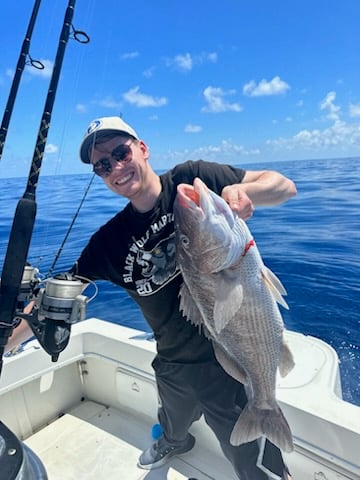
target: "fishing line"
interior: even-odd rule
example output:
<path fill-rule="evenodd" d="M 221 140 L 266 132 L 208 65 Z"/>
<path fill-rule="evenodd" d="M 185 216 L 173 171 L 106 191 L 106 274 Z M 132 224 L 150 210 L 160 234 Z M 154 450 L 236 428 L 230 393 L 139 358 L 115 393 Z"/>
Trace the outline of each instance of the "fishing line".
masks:
<path fill-rule="evenodd" d="M 73 106 L 79 87 L 79 81 L 81 69 L 86 53 L 83 49 L 80 48 L 77 60 L 73 69 L 72 70 L 74 81 L 74 86 L 71 90 L 72 95 L 66 94 L 66 99 L 68 104 Z M 62 160 L 64 156 L 64 143 L 68 129 L 68 125 L 71 124 L 73 113 L 70 106 L 66 107 L 68 112 L 66 119 L 62 124 L 60 144 L 59 153 L 56 161 L 54 174 L 56 177 L 59 173 Z M 74 217 L 67 233 L 60 247 L 57 252 L 54 260 L 49 270 L 48 275 L 52 272 L 61 253 L 65 243 L 84 201 L 93 179 L 91 179 L 77 212 Z M 75 40 L 84 44 L 89 43 L 90 38 L 85 31 L 77 29 L 71 24 L 71 33 L 68 40 Z M 41 244 L 37 247 L 40 252 L 45 250 L 42 246 L 50 245 L 49 238 L 51 231 L 52 233 L 51 224 L 48 223 L 44 233 L 41 237 Z M 42 261 L 43 257 L 39 254 L 39 260 Z M 34 238 L 39 238 L 37 234 Z"/>
<path fill-rule="evenodd" d="M 50 277 L 54 269 L 66 243 L 81 209 L 93 182 L 95 175 L 93 174 L 81 200 L 78 208 L 70 224 L 62 242 L 56 253 L 53 261 L 45 278 Z M 73 94 L 72 97 L 76 98 L 79 87 L 79 82 L 86 52 L 80 48 L 78 60 L 75 64 L 75 75 L 74 88 L 71 90 Z M 69 39 L 73 39 L 78 41 L 81 43 L 87 43 L 91 40 L 84 31 L 76 29 L 71 24 L 71 35 Z M 84 21 L 85 29 L 87 24 L 91 24 L 94 17 L 94 10 L 95 2 L 94 1 L 87 3 L 87 9 Z M 64 143 L 64 139 L 66 136 L 67 128 L 70 123 L 73 114 L 71 111 L 63 125 L 60 144 L 62 146 Z M 56 165 L 55 174 L 56 176 L 58 174 L 62 157 L 63 147 L 61 147 Z M 47 244 L 46 238 L 48 238 L 50 229 L 48 229 L 42 237 L 44 245 Z"/>
<path fill-rule="evenodd" d="M 96 283 L 92 280 L 85 277 L 79 275 L 75 275 L 76 278 L 81 280 L 85 283 L 83 284 L 89 284 L 93 286 L 94 290 L 94 294 L 90 297 L 88 298 L 87 302 L 89 303 L 96 298 L 96 297 L 98 293 L 98 287 Z"/>
<path fill-rule="evenodd" d="M 82 50 L 80 50 L 79 57 L 76 62 L 74 68 L 72 68 L 73 75 L 74 81 L 73 87 L 71 90 L 72 95 L 70 96 L 67 91 L 66 98 L 68 104 L 73 106 L 78 95 L 79 85 L 79 80 L 81 77 L 80 71 L 81 72 L 85 54 L 87 54 Z M 67 107 L 68 112 L 67 117 L 63 123 L 61 134 L 60 145 L 59 153 L 56 161 L 55 172 L 55 176 L 59 173 L 61 162 L 63 157 L 63 153 L 64 139 L 66 136 L 68 129 L 68 125 L 71 124 L 71 120 L 75 110 L 71 107 Z M 79 42 L 84 44 L 89 43 L 90 39 L 88 35 L 84 31 L 75 29 L 73 26 L 71 26 L 72 32 L 70 39 L 75 40 Z"/>
<path fill-rule="evenodd" d="M 52 264 L 48 272 L 47 277 L 50 277 L 59 258 L 61 254 L 65 244 L 71 232 L 73 226 L 78 216 L 87 195 L 94 179 L 95 178 L 95 174 L 93 174 L 87 187 L 81 200 L 78 208 L 71 222 L 62 242 L 56 254 Z"/>

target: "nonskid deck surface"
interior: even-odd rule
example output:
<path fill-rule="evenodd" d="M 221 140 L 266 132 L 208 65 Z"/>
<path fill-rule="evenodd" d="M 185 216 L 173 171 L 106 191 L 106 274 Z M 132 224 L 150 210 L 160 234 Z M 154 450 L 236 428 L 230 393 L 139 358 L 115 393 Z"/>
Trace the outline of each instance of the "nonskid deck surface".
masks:
<path fill-rule="evenodd" d="M 150 434 L 151 425 L 144 420 L 137 418 L 113 408 L 109 408 L 90 401 L 84 401 L 77 407 L 30 437 L 25 442 L 31 449 L 35 451 L 45 465 L 49 480 L 189 480 L 236 480 L 231 467 L 219 461 L 219 457 L 215 456 L 197 444 L 192 451 L 172 459 L 166 466 L 150 471 L 141 470 L 137 466 L 137 460 L 142 451 L 150 445 L 152 441 Z"/>

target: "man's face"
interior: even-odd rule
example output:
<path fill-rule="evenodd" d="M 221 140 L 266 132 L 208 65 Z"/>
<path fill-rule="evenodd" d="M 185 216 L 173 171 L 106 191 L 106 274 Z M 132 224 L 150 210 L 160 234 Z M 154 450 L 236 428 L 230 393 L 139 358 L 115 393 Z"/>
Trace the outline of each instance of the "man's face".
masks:
<path fill-rule="evenodd" d="M 116 136 L 98 144 L 94 148 L 91 153 L 91 162 L 95 172 L 101 176 L 105 184 L 114 192 L 131 200 L 134 195 L 138 195 L 144 187 L 148 165 L 149 151 L 144 142 L 132 139 L 128 137 Z"/>

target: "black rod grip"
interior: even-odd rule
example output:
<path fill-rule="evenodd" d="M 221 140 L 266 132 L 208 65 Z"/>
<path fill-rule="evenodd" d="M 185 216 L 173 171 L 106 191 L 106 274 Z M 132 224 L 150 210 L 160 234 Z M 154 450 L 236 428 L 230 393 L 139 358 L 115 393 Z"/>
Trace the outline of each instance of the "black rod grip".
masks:
<path fill-rule="evenodd" d="M 34 197 L 25 194 L 19 201 L 15 213 L 1 277 L 0 292 L 0 359 L 2 355 L 5 346 L 12 331 L 13 319 L 16 311 L 17 301 L 22 279 L 24 267 L 26 262 L 36 215 L 37 206 Z M 2 360 L 0 366 L 1 373 Z"/>

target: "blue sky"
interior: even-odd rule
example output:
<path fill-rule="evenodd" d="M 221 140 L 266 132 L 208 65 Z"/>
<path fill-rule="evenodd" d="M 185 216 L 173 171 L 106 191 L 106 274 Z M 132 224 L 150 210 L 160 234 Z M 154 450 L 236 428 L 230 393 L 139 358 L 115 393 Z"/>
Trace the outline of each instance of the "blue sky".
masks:
<path fill-rule="evenodd" d="M 360 2 L 356 0 L 251 1 L 231 0 L 201 2 L 194 0 L 141 0 L 126 3 L 119 0 L 76 0 L 73 24 L 75 29 L 85 30 L 92 40 L 86 46 L 71 40 L 67 46 L 43 163 L 43 174 L 85 173 L 90 170 L 78 160 L 79 143 L 89 122 L 96 117 L 119 114 L 130 123 L 149 146 L 153 168 L 167 168 L 184 160 L 201 158 L 226 163 L 252 165 L 269 161 L 318 158 L 355 157 L 360 155 Z M 68 0 L 42 0 L 30 47 L 30 56 L 45 63 L 42 71 L 27 67 L 23 75 L 0 166 L 0 177 L 27 176 L 33 153 L 65 11 Z M 0 114 L 2 118 L 12 79 L 33 6 L 33 0 L 22 0 L 21 4 L 8 0 L 2 3 L 0 27 L 3 48 L 0 58 Z"/>

